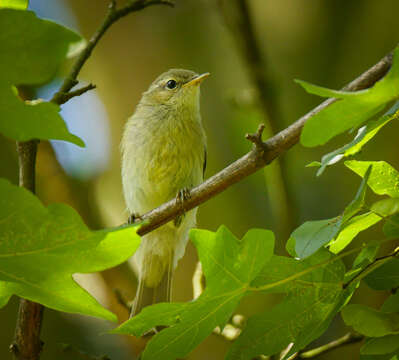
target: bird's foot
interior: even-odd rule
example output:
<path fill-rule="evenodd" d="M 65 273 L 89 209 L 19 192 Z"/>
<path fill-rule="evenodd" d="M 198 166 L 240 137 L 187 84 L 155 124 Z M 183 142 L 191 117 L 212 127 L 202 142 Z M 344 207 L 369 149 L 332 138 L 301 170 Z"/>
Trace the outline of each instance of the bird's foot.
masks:
<path fill-rule="evenodd" d="M 141 220 L 141 216 L 137 213 L 132 213 L 128 218 L 128 223 L 129 225 L 135 223 L 137 219 L 138 220 Z"/>
<path fill-rule="evenodd" d="M 179 190 L 176 196 L 176 201 L 183 209 L 185 212 L 184 205 L 185 201 L 186 201 L 191 198 L 190 188 L 183 188 L 183 189 Z M 185 214 L 183 213 L 183 214 L 178 216 L 174 219 L 174 223 L 176 227 L 179 227 L 181 223 L 184 218 Z"/>

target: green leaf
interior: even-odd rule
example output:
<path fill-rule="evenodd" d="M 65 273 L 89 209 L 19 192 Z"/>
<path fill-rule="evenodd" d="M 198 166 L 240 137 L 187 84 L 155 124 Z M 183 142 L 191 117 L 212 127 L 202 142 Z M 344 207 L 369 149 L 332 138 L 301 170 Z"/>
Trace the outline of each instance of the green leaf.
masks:
<path fill-rule="evenodd" d="M 386 222 L 384 225 L 383 230 L 384 234 L 388 237 L 394 238 L 399 236 L 399 214 L 395 214 L 386 220 Z"/>
<path fill-rule="evenodd" d="M 380 129 L 392 120 L 399 118 L 399 110 L 393 114 L 385 115 L 377 119 L 371 119 L 363 126 L 358 130 L 357 134 L 353 140 L 349 143 L 339 148 L 334 151 L 327 154 L 322 157 L 321 162 L 312 162 L 313 166 L 317 166 L 319 163 L 320 168 L 317 172 L 317 176 L 320 176 L 322 174 L 326 167 L 334 164 L 338 162 L 343 158 L 354 155 L 360 151 L 365 144 L 369 141 L 378 133 Z"/>
<path fill-rule="evenodd" d="M 372 205 L 370 209 L 374 212 L 382 216 L 382 217 L 386 217 L 390 216 L 399 212 L 399 198 L 388 198 L 376 202 Z"/>
<path fill-rule="evenodd" d="M 399 286 L 399 259 L 394 258 L 382 265 L 372 272 L 366 276 L 364 280 L 366 281 L 367 285 L 376 290 L 389 290 L 395 288 Z"/>
<path fill-rule="evenodd" d="M 371 88 L 365 90 L 354 92 L 336 91 L 321 87 L 302 81 L 296 80 L 307 92 L 324 97 L 330 97 L 338 99 L 338 100 L 323 110 L 316 114 L 307 121 L 301 134 L 301 143 L 305 146 L 313 146 L 322 145 L 337 135 L 350 129 L 361 125 L 361 124 L 384 111 L 390 103 L 399 97 L 399 47 L 394 50 L 393 64 L 389 72 L 383 79 L 379 81 Z"/>
<path fill-rule="evenodd" d="M 357 161 L 354 160 L 350 161 L 346 161 L 345 164 L 347 167 L 363 178 L 369 166 L 372 165 L 371 173 L 367 183 L 370 187 L 376 194 L 383 195 L 387 195 L 394 198 L 399 196 L 399 173 L 390 165 L 384 161 Z"/>
<path fill-rule="evenodd" d="M 353 264 L 353 268 L 362 267 L 367 265 L 371 263 L 375 259 L 378 252 L 380 246 L 379 246 L 378 242 L 376 242 L 372 245 L 371 243 L 367 246 L 362 249 L 355 259 Z"/>
<path fill-rule="evenodd" d="M 360 304 L 352 304 L 346 306 L 341 313 L 346 324 L 353 327 L 358 332 L 364 335 L 372 337 L 380 337 L 391 334 L 399 333 L 399 313 L 384 313 Z"/>
<path fill-rule="evenodd" d="M 307 221 L 296 229 L 290 236 L 295 240 L 295 253 L 301 258 L 305 258 L 311 255 L 334 238 L 339 232 L 341 225 L 341 217 L 336 217 L 331 219 L 314 221 Z"/>
<path fill-rule="evenodd" d="M 95 299 L 73 281 L 72 273 L 86 273 L 100 271 L 120 264 L 133 254 L 139 244 L 139 238 L 134 227 L 127 227 L 109 231 L 90 231 L 72 208 L 62 204 L 52 204 L 46 207 L 31 193 L 25 189 L 12 185 L 4 179 L 0 179 L 0 304 L 4 305 L 12 294 L 40 303 L 56 310 L 100 317 L 111 320 L 116 320 L 116 316 L 100 306 Z"/>
<path fill-rule="evenodd" d="M 157 325 L 169 325 L 170 327 L 163 330 L 152 338 L 142 354 L 142 360 L 168 360 L 184 357 L 212 332 L 216 326 L 224 326 L 242 298 L 248 290 L 251 282 L 270 259 L 273 253 L 274 241 L 273 233 L 267 230 L 251 229 L 240 241 L 232 234 L 223 226 L 215 233 L 209 231 L 193 229 L 189 235 L 196 246 L 206 279 L 206 288 L 199 298 L 192 302 L 184 304 L 155 305 L 144 310 L 138 315 L 129 320 L 113 332 L 120 333 L 142 334 Z"/>
<path fill-rule="evenodd" d="M 382 220 L 382 218 L 374 213 L 369 212 L 364 214 L 356 216 L 349 220 L 336 238 L 336 239 L 331 242 L 329 248 L 330 251 L 336 254 L 340 252 L 347 246 L 351 243 L 351 242 L 360 232 L 365 230 Z"/>
<path fill-rule="evenodd" d="M 15 86 L 22 85 L 39 85 L 51 80 L 54 76 L 67 55 L 69 47 L 82 41 L 80 36 L 68 29 L 53 22 L 37 18 L 33 12 L 8 9 L 0 9 L 0 47 L 1 51 L 0 62 L 0 117 L 8 121 L 0 121 L 0 133 L 15 140 L 22 141 L 33 139 L 55 139 L 68 141 L 84 147 L 82 140 L 69 132 L 63 120 L 59 114 L 60 106 L 47 102 L 38 100 L 30 102 L 24 102 L 16 96 Z"/>
<path fill-rule="evenodd" d="M 120 334 L 130 334 L 138 337 L 144 335 L 148 330 L 156 327 L 157 326 L 170 326 L 176 323 L 180 320 L 180 315 L 181 313 L 187 305 L 186 303 L 159 303 L 152 306 L 144 308 L 141 312 L 134 317 L 134 321 L 127 321 L 117 328 L 112 330 L 111 333 Z"/>
<path fill-rule="evenodd" d="M 22 10 L 26 10 L 28 6 L 28 0 L 0 0 L 0 8 L 12 8 Z"/>
<path fill-rule="evenodd" d="M 399 335 L 389 335 L 377 338 L 372 338 L 368 339 L 364 345 L 360 349 L 361 354 L 373 355 L 386 354 L 391 353 L 399 349 Z"/>
<path fill-rule="evenodd" d="M 348 206 L 344 210 L 343 215 L 332 219 L 306 222 L 296 229 L 291 235 L 295 242 L 295 251 L 299 257 L 304 258 L 312 254 L 335 238 L 340 231 L 339 242 L 335 241 L 333 246 L 334 252 L 338 252 L 348 245 L 355 236 L 362 230 L 370 226 L 381 219 L 377 215 L 371 214 L 365 218 L 361 216 L 353 219 L 348 223 L 348 221 L 364 207 L 367 185 L 367 181 L 371 172 L 371 166 L 369 166 L 354 198 Z M 345 226 L 347 226 L 342 232 L 341 229 Z"/>
<path fill-rule="evenodd" d="M 273 256 L 271 261 L 267 263 L 253 283 L 260 290 L 268 292 L 288 292 L 287 296 L 281 303 L 269 310 L 249 318 L 246 326 L 239 337 L 233 344 L 227 356 L 228 360 L 241 360 L 254 358 L 258 355 L 271 355 L 279 353 L 290 343 L 295 343 L 290 352 L 298 351 L 317 338 L 326 330 L 329 324 L 346 299 L 350 296 L 350 291 L 345 292 L 342 288 L 342 282 L 345 272 L 345 268 L 342 262 L 336 259 L 324 249 L 304 260 L 299 261 L 294 259 L 278 256 Z"/>
<path fill-rule="evenodd" d="M 397 312 L 399 313 L 399 293 L 397 290 L 396 293 L 389 296 L 387 300 L 384 303 L 381 308 L 381 311 L 386 313 Z"/>
<path fill-rule="evenodd" d="M 364 207 L 367 187 L 366 185 L 371 173 L 372 168 L 371 164 L 367 169 L 362 180 L 359 188 L 356 194 L 354 199 L 352 201 L 345 209 L 342 218 L 342 223 L 344 224 Z"/>

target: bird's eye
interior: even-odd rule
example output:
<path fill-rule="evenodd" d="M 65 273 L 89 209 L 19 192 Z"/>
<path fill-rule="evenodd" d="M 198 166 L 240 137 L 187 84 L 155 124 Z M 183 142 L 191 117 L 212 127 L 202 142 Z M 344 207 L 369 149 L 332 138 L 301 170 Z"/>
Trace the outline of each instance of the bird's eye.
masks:
<path fill-rule="evenodd" d="M 175 80 L 171 79 L 172 80 L 167 81 L 166 86 L 168 89 L 172 89 L 176 88 L 177 84 Z"/>

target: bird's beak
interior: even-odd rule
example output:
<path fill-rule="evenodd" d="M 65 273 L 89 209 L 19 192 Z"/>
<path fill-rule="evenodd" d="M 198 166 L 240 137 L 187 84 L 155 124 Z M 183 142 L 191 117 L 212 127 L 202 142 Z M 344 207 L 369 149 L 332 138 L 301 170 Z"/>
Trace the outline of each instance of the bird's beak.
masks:
<path fill-rule="evenodd" d="M 204 73 L 202 74 L 197 76 L 192 79 L 183 85 L 183 87 L 189 86 L 198 85 L 206 78 L 211 74 L 209 73 Z"/>

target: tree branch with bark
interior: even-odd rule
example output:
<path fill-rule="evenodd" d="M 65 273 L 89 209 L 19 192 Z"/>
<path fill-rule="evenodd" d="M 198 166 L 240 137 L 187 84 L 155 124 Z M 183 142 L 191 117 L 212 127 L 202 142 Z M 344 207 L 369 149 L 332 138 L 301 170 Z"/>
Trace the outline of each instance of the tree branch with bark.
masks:
<path fill-rule="evenodd" d="M 303 128 L 307 120 L 332 104 L 336 99 L 331 98 L 326 100 L 293 123 L 288 127 L 264 142 L 254 145 L 251 151 L 246 154 L 190 191 L 190 196 L 184 203 L 184 209 L 181 203 L 174 199 L 169 201 L 141 216 L 135 223 L 142 223 L 137 234 L 144 235 L 164 224 L 172 220 L 177 216 L 181 215 L 185 212 L 194 208 L 208 200 L 272 162 L 286 151 L 299 142 L 300 136 Z M 376 64 L 347 85 L 341 90 L 348 91 L 358 91 L 372 86 L 388 72 L 392 63 L 392 57 L 393 53 L 391 52 L 383 58 Z"/>

